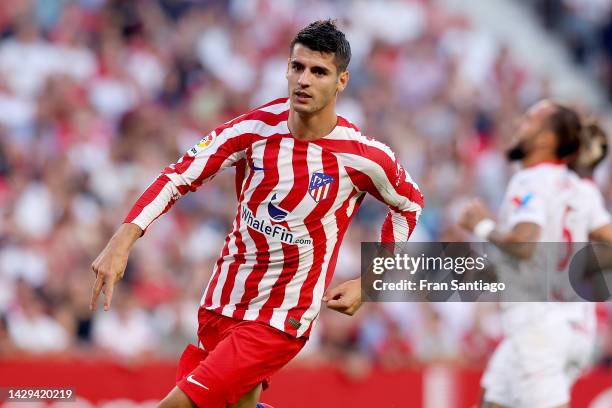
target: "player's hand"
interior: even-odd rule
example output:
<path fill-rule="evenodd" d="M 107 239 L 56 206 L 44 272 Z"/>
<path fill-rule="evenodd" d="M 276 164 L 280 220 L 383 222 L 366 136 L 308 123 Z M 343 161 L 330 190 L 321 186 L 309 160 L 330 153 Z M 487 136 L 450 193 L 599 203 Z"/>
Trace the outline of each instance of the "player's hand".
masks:
<path fill-rule="evenodd" d="M 472 199 L 466 206 L 463 210 L 459 218 L 459 225 L 463 228 L 469 231 L 473 231 L 475 226 L 481 221 L 488 218 L 493 218 L 490 212 L 483 202 L 479 199 Z"/>
<path fill-rule="evenodd" d="M 112 242 L 109 242 L 102 252 L 98 256 L 91 265 L 96 278 L 93 287 L 90 308 L 93 312 L 96 308 L 97 299 L 102 291 L 104 294 L 104 310 L 107 311 L 110 307 L 115 283 L 119 281 L 123 276 L 126 267 L 129 253 L 120 251 L 115 248 Z"/>
<path fill-rule="evenodd" d="M 322 299 L 326 304 L 328 308 L 351 316 L 358 310 L 362 303 L 361 294 L 361 279 L 355 279 L 343 283 L 331 289 L 329 289 Z"/>
<path fill-rule="evenodd" d="M 93 312 L 96 308 L 97 299 L 102 291 L 104 294 L 104 311 L 108 310 L 111 304 L 114 286 L 123 276 L 127 265 L 130 249 L 133 244 L 142 234 L 142 230 L 137 226 L 133 224 L 123 224 L 94 261 L 91 266 L 96 278 L 93 287 L 90 308 Z"/>

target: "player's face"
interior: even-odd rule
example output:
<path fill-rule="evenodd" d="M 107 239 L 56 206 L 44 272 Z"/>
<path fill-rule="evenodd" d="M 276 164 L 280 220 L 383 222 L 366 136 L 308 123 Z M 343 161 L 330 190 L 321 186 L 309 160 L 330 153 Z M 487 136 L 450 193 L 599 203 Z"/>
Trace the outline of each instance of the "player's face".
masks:
<path fill-rule="evenodd" d="M 548 142 L 550 138 L 545 138 L 548 128 L 548 119 L 554 111 L 554 105 L 545 100 L 533 105 L 527 112 L 522 120 L 516 133 L 513 147 L 507 152 L 510 160 L 520 160 L 528 156 L 539 146 Z"/>
<path fill-rule="evenodd" d="M 554 106 L 548 101 L 544 100 L 533 105 L 527 112 L 518 130 L 518 136 L 520 140 L 530 139 L 536 136 L 546 127 L 548 119 L 554 110 Z"/>
<path fill-rule="evenodd" d="M 344 89 L 348 81 L 348 70 L 338 74 L 334 54 L 314 51 L 298 43 L 294 47 L 288 62 L 287 75 L 289 96 L 291 106 L 297 113 L 313 114 L 323 109 L 335 100 L 336 95 Z"/>

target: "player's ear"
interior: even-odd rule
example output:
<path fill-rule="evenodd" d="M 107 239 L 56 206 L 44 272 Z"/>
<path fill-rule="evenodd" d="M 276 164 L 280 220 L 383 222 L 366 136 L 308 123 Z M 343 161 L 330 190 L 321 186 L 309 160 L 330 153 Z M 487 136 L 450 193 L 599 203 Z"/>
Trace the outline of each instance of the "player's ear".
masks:
<path fill-rule="evenodd" d="M 345 89 L 348 84 L 349 78 L 349 72 L 350 71 L 346 70 L 339 74 L 337 92 L 341 92 Z"/>
<path fill-rule="evenodd" d="M 287 63 L 286 74 L 285 72 L 286 79 L 288 79 L 290 67 L 291 62 L 291 58 L 290 57 L 287 59 Z"/>

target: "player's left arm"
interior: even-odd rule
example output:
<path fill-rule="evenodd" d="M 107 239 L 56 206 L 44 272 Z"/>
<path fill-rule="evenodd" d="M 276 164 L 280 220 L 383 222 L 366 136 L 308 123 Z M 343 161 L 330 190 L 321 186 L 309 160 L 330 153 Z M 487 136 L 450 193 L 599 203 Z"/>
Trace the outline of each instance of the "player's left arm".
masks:
<path fill-rule="evenodd" d="M 608 224 L 594 230 L 590 232 L 589 237 L 591 241 L 603 242 L 612 243 L 612 224 Z"/>
<path fill-rule="evenodd" d="M 593 254 L 596 261 L 592 272 L 600 273 L 602 269 L 612 269 L 612 217 L 606 208 L 603 197 L 598 189 L 592 189 L 593 196 L 590 201 L 592 206 L 590 213 L 589 211 L 590 219 L 588 220 L 589 226 L 589 241 L 609 244 L 607 245 L 593 245 Z"/>
<path fill-rule="evenodd" d="M 386 253 L 392 253 L 400 250 L 399 246 L 407 241 L 413 232 L 424 205 L 424 199 L 417 185 L 412 179 L 406 170 L 397 161 L 395 154 L 386 146 L 381 143 L 376 142 L 376 146 L 368 146 L 361 160 L 354 167 L 347 167 L 353 183 L 360 191 L 367 192 L 386 204 L 389 209 L 381 230 L 382 251 Z M 350 315 L 354 314 L 361 305 L 361 277 L 343 283 L 327 291 L 323 299 L 329 308 Z"/>
<path fill-rule="evenodd" d="M 330 309 L 352 316 L 360 307 L 362 303 L 361 292 L 361 278 L 354 279 L 344 282 L 337 286 L 328 290 L 325 294 L 322 299 Z"/>
<path fill-rule="evenodd" d="M 585 274 L 597 277 L 601 277 L 601 271 L 612 269 L 612 223 L 608 223 L 590 231 L 589 236 L 589 241 L 600 243 L 597 245 L 592 245 L 589 257 L 590 262 L 586 265 Z M 605 282 L 601 282 L 604 286 L 605 286 Z"/>

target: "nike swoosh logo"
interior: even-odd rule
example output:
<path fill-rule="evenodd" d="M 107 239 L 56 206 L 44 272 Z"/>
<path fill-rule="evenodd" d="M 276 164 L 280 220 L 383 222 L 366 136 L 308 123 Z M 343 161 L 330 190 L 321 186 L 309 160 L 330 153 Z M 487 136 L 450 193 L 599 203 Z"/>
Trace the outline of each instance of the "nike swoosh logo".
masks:
<path fill-rule="evenodd" d="M 252 167 L 252 169 L 257 171 L 268 170 L 265 168 L 256 166 L 254 163 L 251 167 Z"/>
<path fill-rule="evenodd" d="M 199 386 L 207 390 L 209 390 L 210 389 L 206 386 L 202 384 L 193 378 L 195 376 L 192 374 L 187 377 L 187 381 Z"/>

